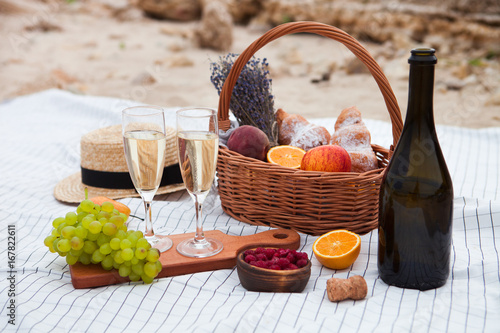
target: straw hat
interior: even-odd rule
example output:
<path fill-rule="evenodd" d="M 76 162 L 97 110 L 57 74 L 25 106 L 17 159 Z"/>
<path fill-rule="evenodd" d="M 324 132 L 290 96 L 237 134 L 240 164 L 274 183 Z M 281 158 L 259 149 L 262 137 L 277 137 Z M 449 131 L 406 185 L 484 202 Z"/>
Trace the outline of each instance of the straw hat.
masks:
<path fill-rule="evenodd" d="M 114 199 L 139 196 L 134 187 L 129 174 L 124 152 L 121 124 L 95 130 L 81 137 L 81 171 L 74 174 L 64 179 L 57 184 L 54 190 L 54 195 L 57 200 L 70 203 L 78 203 L 85 199 L 84 188 L 88 187 L 89 197 L 104 196 Z M 171 193 L 185 188 L 181 177 L 176 149 L 175 132 L 173 128 L 167 127 L 165 166 L 160 187 L 156 194 Z"/>

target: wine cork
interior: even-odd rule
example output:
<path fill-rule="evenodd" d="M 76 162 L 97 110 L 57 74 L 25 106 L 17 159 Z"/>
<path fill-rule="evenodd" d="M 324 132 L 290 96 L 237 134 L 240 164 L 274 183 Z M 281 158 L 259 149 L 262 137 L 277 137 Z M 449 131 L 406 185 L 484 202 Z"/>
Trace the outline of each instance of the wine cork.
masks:
<path fill-rule="evenodd" d="M 359 300 L 365 298 L 367 294 L 367 285 L 365 279 L 361 276 L 357 275 L 351 277 L 347 279 L 331 278 L 327 280 L 327 291 L 328 297 L 330 301 L 335 302 L 347 299 Z"/>

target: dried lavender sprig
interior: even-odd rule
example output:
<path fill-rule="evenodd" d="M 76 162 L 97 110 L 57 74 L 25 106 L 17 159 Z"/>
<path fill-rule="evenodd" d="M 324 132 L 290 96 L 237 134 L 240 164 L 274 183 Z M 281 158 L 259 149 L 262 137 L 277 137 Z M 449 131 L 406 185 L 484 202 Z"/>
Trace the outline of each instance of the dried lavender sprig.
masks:
<path fill-rule="evenodd" d="M 234 87 L 230 101 L 230 108 L 240 125 L 251 125 L 260 128 L 268 137 L 272 145 L 276 145 L 278 136 L 274 108 L 274 97 L 271 92 L 271 86 L 272 80 L 268 77 L 269 73 L 267 59 L 262 60 L 252 57 L 244 67 Z M 211 81 L 220 95 L 224 83 L 238 55 L 231 53 L 223 57 L 219 57 L 219 62 L 211 62 Z"/>

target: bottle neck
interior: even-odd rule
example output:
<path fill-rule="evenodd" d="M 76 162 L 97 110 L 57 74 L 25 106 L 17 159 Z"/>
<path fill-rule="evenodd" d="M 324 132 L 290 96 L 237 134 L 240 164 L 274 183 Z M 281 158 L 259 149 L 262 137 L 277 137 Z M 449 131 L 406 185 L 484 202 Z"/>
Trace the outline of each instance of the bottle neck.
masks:
<path fill-rule="evenodd" d="M 406 117 L 405 126 L 428 126 L 429 129 L 434 129 L 433 102 L 434 80 L 434 65 L 424 64 L 426 65 L 416 64 L 411 64 L 410 68 L 408 104 Z"/>

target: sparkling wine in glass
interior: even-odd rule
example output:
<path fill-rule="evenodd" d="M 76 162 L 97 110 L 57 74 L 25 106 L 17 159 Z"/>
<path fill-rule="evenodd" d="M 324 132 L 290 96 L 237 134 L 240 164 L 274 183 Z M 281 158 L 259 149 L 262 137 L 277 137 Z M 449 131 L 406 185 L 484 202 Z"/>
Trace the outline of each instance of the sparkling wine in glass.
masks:
<path fill-rule="evenodd" d="M 217 114 L 215 110 L 206 108 L 185 108 L 176 112 L 177 126 L 177 144 L 179 159 L 179 164 L 184 184 L 195 205 L 196 221 L 196 232 L 194 238 L 187 239 L 178 244 L 177 251 L 185 256 L 194 257 L 206 257 L 214 255 L 220 252 L 223 248 L 223 244 L 217 239 L 205 237 L 202 226 L 202 205 L 210 190 L 214 179 L 216 168 L 218 149 L 218 135 Z"/>
<path fill-rule="evenodd" d="M 163 109 L 158 107 L 150 106 L 139 106 L 125 109 L 122 113 L 122 130 L 123 134 L 125 155 L 130 175 L 135 188 L 142 198 L 145 208 L 145 231 L 144 235 L 150 244 L 161 252 L 165 251 L 172 247 L 173 242 L 168 236 L 155 234 L 152 223 L 151 216 L 151 204 L 161 181 L 165 162 L 166 138 L 165 123 Z"/>

